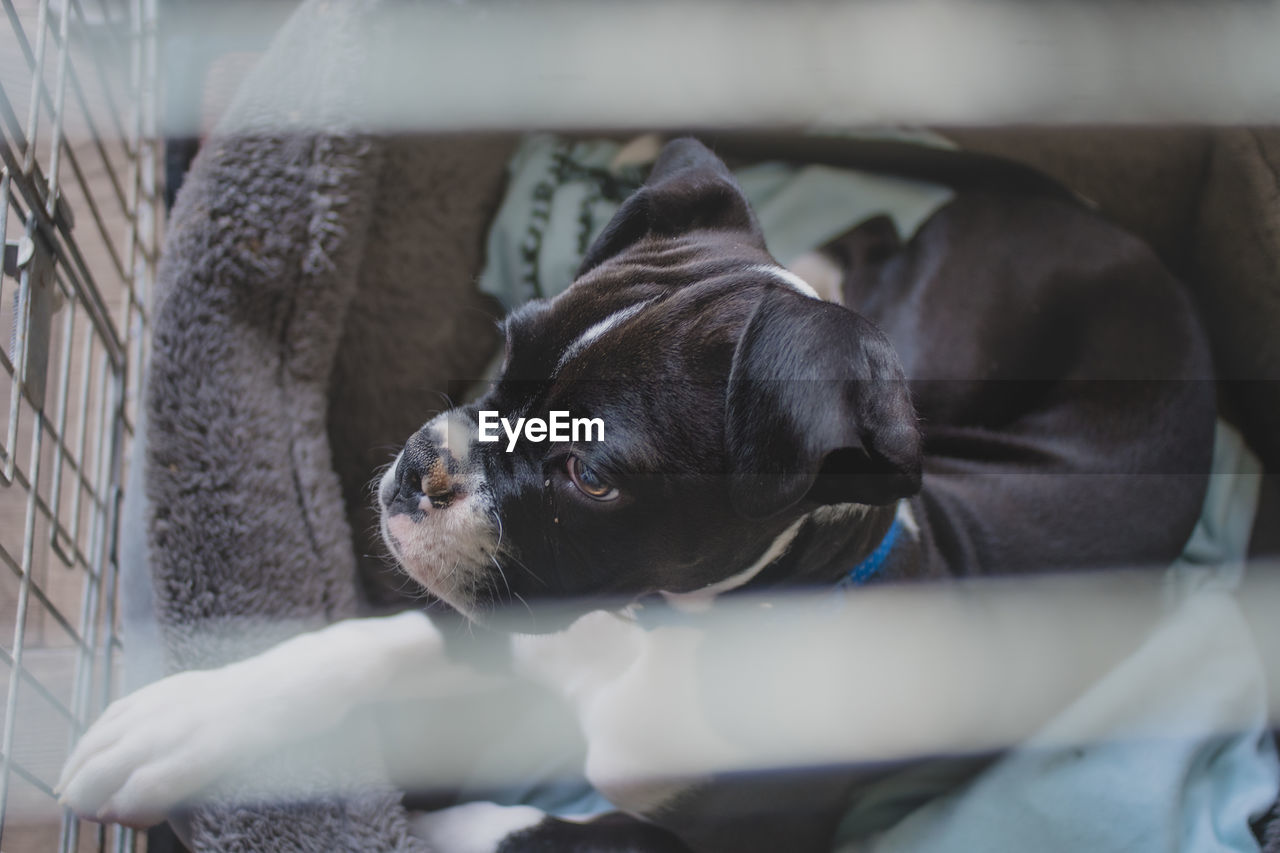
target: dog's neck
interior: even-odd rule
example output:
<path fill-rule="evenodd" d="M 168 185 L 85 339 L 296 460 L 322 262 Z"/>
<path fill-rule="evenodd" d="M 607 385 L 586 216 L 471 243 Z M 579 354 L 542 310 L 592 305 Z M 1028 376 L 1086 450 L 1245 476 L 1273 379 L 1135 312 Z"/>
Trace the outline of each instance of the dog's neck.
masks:
<path fill-rule="evenodd" d="M 918 546 L 915 522 L 906 503 L 883 507 L 849 504 L 820 507 L 803 516 L 781 533 L 751 565 L 718 583 L 697 591 L 681 594 L 663 593 L 666 603 L 682 613 L 692 614 L 707 610 L 720 595 L 742 591 L 756 592 L 783 589 L 819 589 L 860 585 L 881 578 L 899 577 L 908 574 Z"/>
<path fill-rule="evenodd" d="M 818 508 L 806 515 L 788 548 L 741 588 L 754 591 L 792 587 L 809 589 L 832 587 L 846 581 L 861 566 L 865 572 L 869 560 L 885 541 L 901 511 L 898 504 L 882 507 L 845 504 Z M 914 547 L 914 538 L 909 535 L 896 535 L 892 554 L 881 557 L 874 577 L 891 577 L 901 573 Z M 874 579 L 867 576 L 862 582 Z"/>

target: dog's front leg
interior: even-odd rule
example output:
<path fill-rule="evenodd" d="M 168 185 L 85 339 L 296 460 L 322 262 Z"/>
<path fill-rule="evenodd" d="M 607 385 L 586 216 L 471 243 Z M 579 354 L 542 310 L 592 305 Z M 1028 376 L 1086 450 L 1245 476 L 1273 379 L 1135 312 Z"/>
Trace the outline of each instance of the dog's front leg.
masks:
<path fill-rule="evenodd" d="M 446 659 L 442 635 L 423 613 L 409 612 L 394 617 L 350 620 L 292 638 L 256 656 L 215 669 L 178 673 L 147 686 L 113 703 L 84 735 L 66 763 L 57 788 L 62 803 L 83 816 L 141 826 L 161 821 L 171 810 L 225 775 L 254 761 L 268 751 L 315 736 L 336 727 L 361 703 L 411 696 L 452 695 L 484 688 L 495 681 Z"/>

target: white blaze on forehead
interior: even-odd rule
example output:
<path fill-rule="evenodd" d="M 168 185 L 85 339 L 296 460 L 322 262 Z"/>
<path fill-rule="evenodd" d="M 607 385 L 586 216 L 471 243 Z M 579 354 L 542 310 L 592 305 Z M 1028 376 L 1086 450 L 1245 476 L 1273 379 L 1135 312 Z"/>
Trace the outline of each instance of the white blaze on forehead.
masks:
<path fill-rule="evenodd" d="M 617 311 L 600 321 L 590 326 L 566 348 L 553 371 L 553 375 L 558 374 L 562 367 L 589 345 L 600 338 L 612 329 L 634 316 L 657 297 L 653 297 Z"/>
<path fill-rule="evenodd" d="M 666 601 L 678 610 L 689 613 L 703 612 L 710 607 L 714 598 L 721 593 L 743 586 L 784 553 L 797 534 L 807 516 L 802 516 L 777 536 L 761 556 L 747 568 L 725 579 L 694 591 L 682 593 L 660 591 Z"/>
<path fill-rule="evenodd" d="M 779 266 L 764 264 L 751 266 L 751 271 L 757 272 L 768 275 L 780 280 L 803 295 L 816 299 L 820 299 L 819 294 L 810 284 L 791 271 Z"/>

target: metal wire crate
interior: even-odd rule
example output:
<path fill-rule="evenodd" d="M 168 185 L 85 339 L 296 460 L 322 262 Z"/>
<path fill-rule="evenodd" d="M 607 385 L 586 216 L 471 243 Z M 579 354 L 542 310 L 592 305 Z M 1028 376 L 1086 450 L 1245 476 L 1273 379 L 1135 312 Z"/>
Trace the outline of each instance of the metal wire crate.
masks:
<path fill-rule="evenodd" d="M 0 221 L 5 264 L 0 280 L 0 722 L 0 845 L 4 851 L 133 849 L 132 832 L 80 822 L 58 807 L 51 788 L 72 742 L 115 693 L 121 646 L 118 630 L 116 537 L 127 455 L 148 334 L 147 307 L 161 227 L 156 184 L 156 0 L 0 0 L 5 15 L 0 34 Z"/>

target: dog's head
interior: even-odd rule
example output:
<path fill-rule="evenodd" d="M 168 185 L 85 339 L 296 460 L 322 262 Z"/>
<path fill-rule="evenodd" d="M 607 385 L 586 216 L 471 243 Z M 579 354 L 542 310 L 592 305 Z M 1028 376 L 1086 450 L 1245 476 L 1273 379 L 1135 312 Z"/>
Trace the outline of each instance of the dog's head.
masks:
<path fill-rule="evenodd" d="M 729 588 L 776 555 L 803 516 L 827 504 L 887 505 L 919 489 L 922 451 L 915 416 L 898 361 L 884 335 L 852 311 L 821 301 L 768 254 L 755 217 L 726 167 L 700 143 L 682 138 L 666 145 L 647 182 L 623 206 L 586 255 L 573 286 L 553 300 L 531 302 L 505 320 L 506 358 L 501 375 L 478 402 L 438 415 L 413 436 L 379 485 L 383 535 L 396 559 L 410 575 L 466 616 L 481 619 L 499 606 L 542 598 L 623 597 Z M 536 439 L 539 419 L 561 434 Z M 526 426 L 513 444 L 508 432 L 522 417 Z"/>

